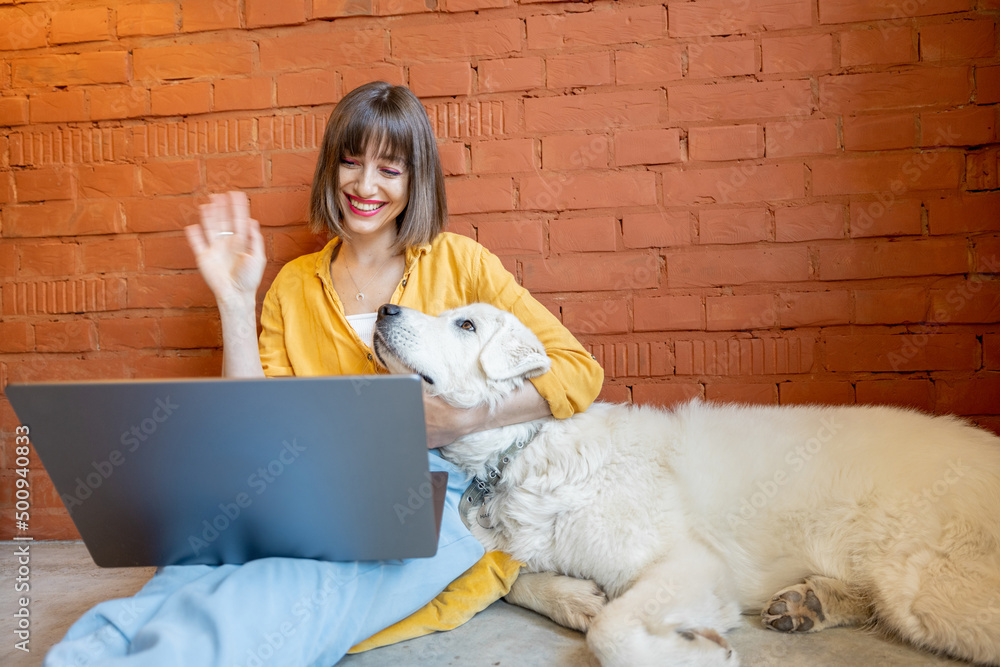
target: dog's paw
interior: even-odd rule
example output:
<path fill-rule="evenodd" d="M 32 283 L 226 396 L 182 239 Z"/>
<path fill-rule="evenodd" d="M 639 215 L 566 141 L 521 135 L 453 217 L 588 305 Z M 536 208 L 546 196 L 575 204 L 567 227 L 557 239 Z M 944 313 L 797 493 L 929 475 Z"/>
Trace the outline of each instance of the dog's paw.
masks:
<path fill-rule="evenodd" d="M 584 632 L 589 628 L 593 620 L 603 609 L 607 602 L 607 596 L 596 583 L 590 580 L 565 578 L 569 581 L 560 581 L 561 595 L 558 601 L 558 610 L 552 610 L 558 617 L 552 616 L 554 620 L 565 626 Z"/>
<path fill-rule="evenodd" d="M 778 592 L 772 599 L 770 604 L 761 613 L 762 621 L 765 627 L 781 632 L 794 633 L 814 632 L 823 628 L 826 619 L 821 602 L 813 590 L 806 582 L 786 588 Z"/>

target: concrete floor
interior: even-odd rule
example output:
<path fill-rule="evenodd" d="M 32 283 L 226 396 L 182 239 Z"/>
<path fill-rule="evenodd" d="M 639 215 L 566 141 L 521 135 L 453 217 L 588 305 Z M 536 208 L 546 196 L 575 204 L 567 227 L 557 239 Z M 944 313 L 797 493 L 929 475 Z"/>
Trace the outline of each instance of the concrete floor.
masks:
<path fill-rule="evenodd" d="M 31 545 L 31 651 L 28 655 L 13 648 L 13 614 L 17 607 L 14 580 L 17 565 L 12 542 L 0 542 L 0 664 L 7 666 L 39 666 L 46 650 L 61 638 L 72 623 L 89 608 L 103 600 L 131 595 L 152 576 L 153 568 L 102 569 L 94 565 L 81 542 L 44 542 Z M 542 616 L 500 601 L 457 630 L 420 638 L 342 659 L 337 667 L 504 667 L 599 667 L 587 649 L 582 634 L 557 626 Z M 968 664 L 940 658 L 858 630 L 836 629 L 805 636 L 787 636 L 762 629 L 755 617 L 745 617 L 742 627 L 727 636 L 747 667 L 806 665 L 810 667 L 939 667 Z"/>

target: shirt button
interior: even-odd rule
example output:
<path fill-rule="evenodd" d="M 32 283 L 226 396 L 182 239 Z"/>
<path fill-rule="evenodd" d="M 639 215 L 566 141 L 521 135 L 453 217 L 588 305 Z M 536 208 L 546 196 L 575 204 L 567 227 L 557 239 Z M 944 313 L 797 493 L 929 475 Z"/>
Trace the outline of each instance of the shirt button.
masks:
<path fill-rule="evenodd" d="M 404 278 L 401 283 L 401 284 L 404 288 L 407 284 L 407 280 Z"/>
<path fill-rule="evenodd" d="M 370 354 L 367 354 L 367 358 L 369 361 L 373 360 L 372 354 L 368 353 Z"/>

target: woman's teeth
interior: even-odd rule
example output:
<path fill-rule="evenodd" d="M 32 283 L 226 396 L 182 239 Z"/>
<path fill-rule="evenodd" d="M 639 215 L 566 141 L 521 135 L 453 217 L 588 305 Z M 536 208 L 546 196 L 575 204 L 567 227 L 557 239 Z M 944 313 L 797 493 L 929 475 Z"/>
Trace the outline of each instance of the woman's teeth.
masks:
<path fill-rule="evenodd" d="M 370 212 L 376 210 L 384 205 L 384 203 L 362 203 L 357 200 L 353 200 L 352 205 L 357 209 L 364 212 Z"/>

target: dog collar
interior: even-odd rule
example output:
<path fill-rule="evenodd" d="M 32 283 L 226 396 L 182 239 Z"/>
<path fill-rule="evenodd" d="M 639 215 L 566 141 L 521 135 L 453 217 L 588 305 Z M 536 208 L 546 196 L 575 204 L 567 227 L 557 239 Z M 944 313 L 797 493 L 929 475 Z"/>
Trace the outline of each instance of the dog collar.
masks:
<path fill-rule="evenodd" d="M 463 494 L 459 504 L 459 513 L 466 526 L 471 527 L 468 517 L 469 510 L 478 506 L 477 521 L 483 528 L 491 529 L 494 527 L 485 507 L 488 497 L 494 493 L 496 485 L 500 482 L 504 470 L 537 433 L 538 429 L 534 428 L 525 438 L 517 440 L 501 453 L 495 465 L 486 464 L 486 477 L 475 476 Z"/>

